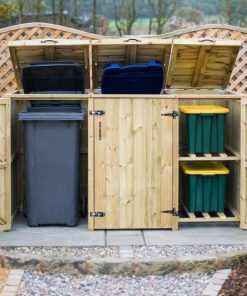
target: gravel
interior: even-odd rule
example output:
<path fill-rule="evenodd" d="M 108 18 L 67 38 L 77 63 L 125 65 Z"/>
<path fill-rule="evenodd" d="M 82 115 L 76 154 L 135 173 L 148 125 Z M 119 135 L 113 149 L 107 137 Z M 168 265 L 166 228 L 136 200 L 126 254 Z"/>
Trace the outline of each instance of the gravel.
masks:
<path fill-rule="evenodd" d="M 79 295 L 96 296 L 112 296 L 116 295 L 127 296 L 137 296 L 155 295 L 159 296 L 163 295 L 176 296 L 199 296 L 208 284 L 210 278 L 212 277 L 212 273 L 204 274 L 172 274 L 162 277 L 153 276 L 132 278 L 133 277 L 90 276 L 80 276 L 76 277 L 65 274 L 56 275 L 44 274 L 34 271 L 26 271 L 22 280 L 20 291 L 17 296 L 29 296 L 33 295 L 38 296 L 50 295 L 55 296 L 75 296 Z"/>
<path fill-rule="evenodd" d="M 6 252 L 13 255 L 18 253 L 31 254 L 46 256 L 60 256 L 83 257 L 87 259 L 98 258 L 115 258 L 120 256 L 119 253 L 119 247 L 16 247 L 14 248 L 1 248 L 0 251 L 5 252 Z"/>
<path fill-rule="evenodd" d="M 196 245 L 196 246 L 193 245 L 189 246 L 133 246 L 134 257 L 142 258 L 151 257 L 167 257 L 188 256 L 212 255 L 222 253 L 232 253 L 243 250 L 247 250 L 247 245 Z"/>

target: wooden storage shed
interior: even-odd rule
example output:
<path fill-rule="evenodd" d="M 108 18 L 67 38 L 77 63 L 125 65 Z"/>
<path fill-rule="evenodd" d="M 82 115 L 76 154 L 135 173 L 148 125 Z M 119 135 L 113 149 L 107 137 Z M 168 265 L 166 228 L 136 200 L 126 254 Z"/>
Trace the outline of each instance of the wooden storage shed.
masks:
<path fill-rule="evenodd" d="M 1 214 L 3 229 L 9 229 L 11 224 L 10 195 L 12 181 L 12 201 L 23 199 L 23 159 L 22 124 L 16 121 L 16 113 L 27 108 L 29 100 L 80 100 L 88 112 L 88 126 L 82 130 L 83 144 L 81 148 L 82 168 L 85 157 L 84 151 L 88 151 L 88 221 L 89 229 L 130 229 L 151 228 L 177 229 L 180 222 L 226 222 L 233 221 L 240 222 L 240 228 L 246 228 L 246 206 L 244 173 L 245 167 L 245 96 L 225 91 L 240 45 L 239 41 L 207 39 L 194 40 L 160 39 L 143 39 L 106 39 L 91 41 L 38 40 L 34 41 L 20 41 L 9 43 L 10 51 L 19 90 L 14 93 L 5 95 L 0 101 L 1 119 L 0 138 L 1 156 L 0 173 L 2 188 L 2 201 Z M 183 191 L 180 187 L 179 161 L 205 161 L 220 160 L 231 170 L 227 200 L 227 210 L 223 213 L 203 213 L 199 216 L 188 212 L 183 202 Z M 227 107 L 231 110 L 227 118 L 226 155 L 215 155 L 190 158 L 184 151 L 183 124 L 178 115 L 179 105 L 191 105 L 218 105 Z M 32 61 L 55 60 L 75 60 L 86 66 L 88 92 L 84 95 L 53 95 L 23 94 L 20 75 L 23 65 Z M 122 64 L 146 62 L 150 60 L 158 60 L 166 65 L 163 92 L 159 95 L 102 95 L 99 88 L 103 65 L 110 61 L 118 62 Z M 17 207 L 13 206 L 12 214 Z"/>

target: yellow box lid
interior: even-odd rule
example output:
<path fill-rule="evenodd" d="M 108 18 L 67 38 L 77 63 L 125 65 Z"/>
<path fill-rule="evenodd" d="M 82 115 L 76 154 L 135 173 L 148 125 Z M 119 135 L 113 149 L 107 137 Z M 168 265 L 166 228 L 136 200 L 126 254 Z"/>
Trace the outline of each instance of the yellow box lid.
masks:
<path fill-rule="evenodd" d="M 230 171 L 220 162 L 196 162 L 189 161 L 191 162 L 181 162 L 180 166 L 182 170 L 185 174 L 192 175 L 225 175 L 230 173 Z"/>
<path fill-rule="evenodd" d="M 212 113 L 221 114 L 228 113 L 229 111 L 229 109 L 220 106 L 208 105 L 197 105 L 193 106 L 189 105 L 191 106 L 180 106 L 179 109 L 182 113 L 191 114 L 214 114 Z"/>

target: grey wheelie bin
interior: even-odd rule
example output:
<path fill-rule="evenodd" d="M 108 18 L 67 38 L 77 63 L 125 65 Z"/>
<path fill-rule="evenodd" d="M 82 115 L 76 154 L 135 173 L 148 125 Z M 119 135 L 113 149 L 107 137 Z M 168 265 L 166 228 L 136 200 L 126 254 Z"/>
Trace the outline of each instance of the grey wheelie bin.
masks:
<path fill-rule="evenodd" d="M 74 226 L 77 224 L 79 215 L 79 176 L 80 142 L 80 124 L 85 118 L 85 111 L 79 107 L 68 106 L 57 107 L 39 107 L 29 108 L 28 112 L 22 112 L 18 114 L 18 119 L 24 122 L 24 145 L 26 192 L 26 213 L 29 226 L 48 225 L 59 225 Z"/>

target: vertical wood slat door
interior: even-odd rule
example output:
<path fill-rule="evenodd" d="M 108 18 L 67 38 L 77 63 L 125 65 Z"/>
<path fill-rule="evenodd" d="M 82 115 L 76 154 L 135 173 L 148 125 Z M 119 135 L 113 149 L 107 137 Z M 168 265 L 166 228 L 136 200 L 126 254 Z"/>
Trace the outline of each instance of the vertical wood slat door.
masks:
<path fill-rule="evenodd" d="M 127 229 L 150 228 L 175 228 L 177 218 L 168 213 L 161 213 L 161 211 L 169 211 L 174 207 L 173 192 L 174 181 L 173 176 L 173 159 L 174 155 L 173 136 L 178 136 L 177 131 L 174 131 L 174 122 L 179 119 L 174 119 L 170 116 L 162 116 L 161 113 L 169 113 L 177 109 L 177 100 L 141 98 L 134 99 L 130 98 L 120 99 L 94 99 L 94 111 L 99 110 L 105 111 L 104 116 L 94 116 L 94 184 L 95 188 L 94 207 L 94 212 L 104 212 L 106 216 L 94 218 L 94 229 Z"/>

